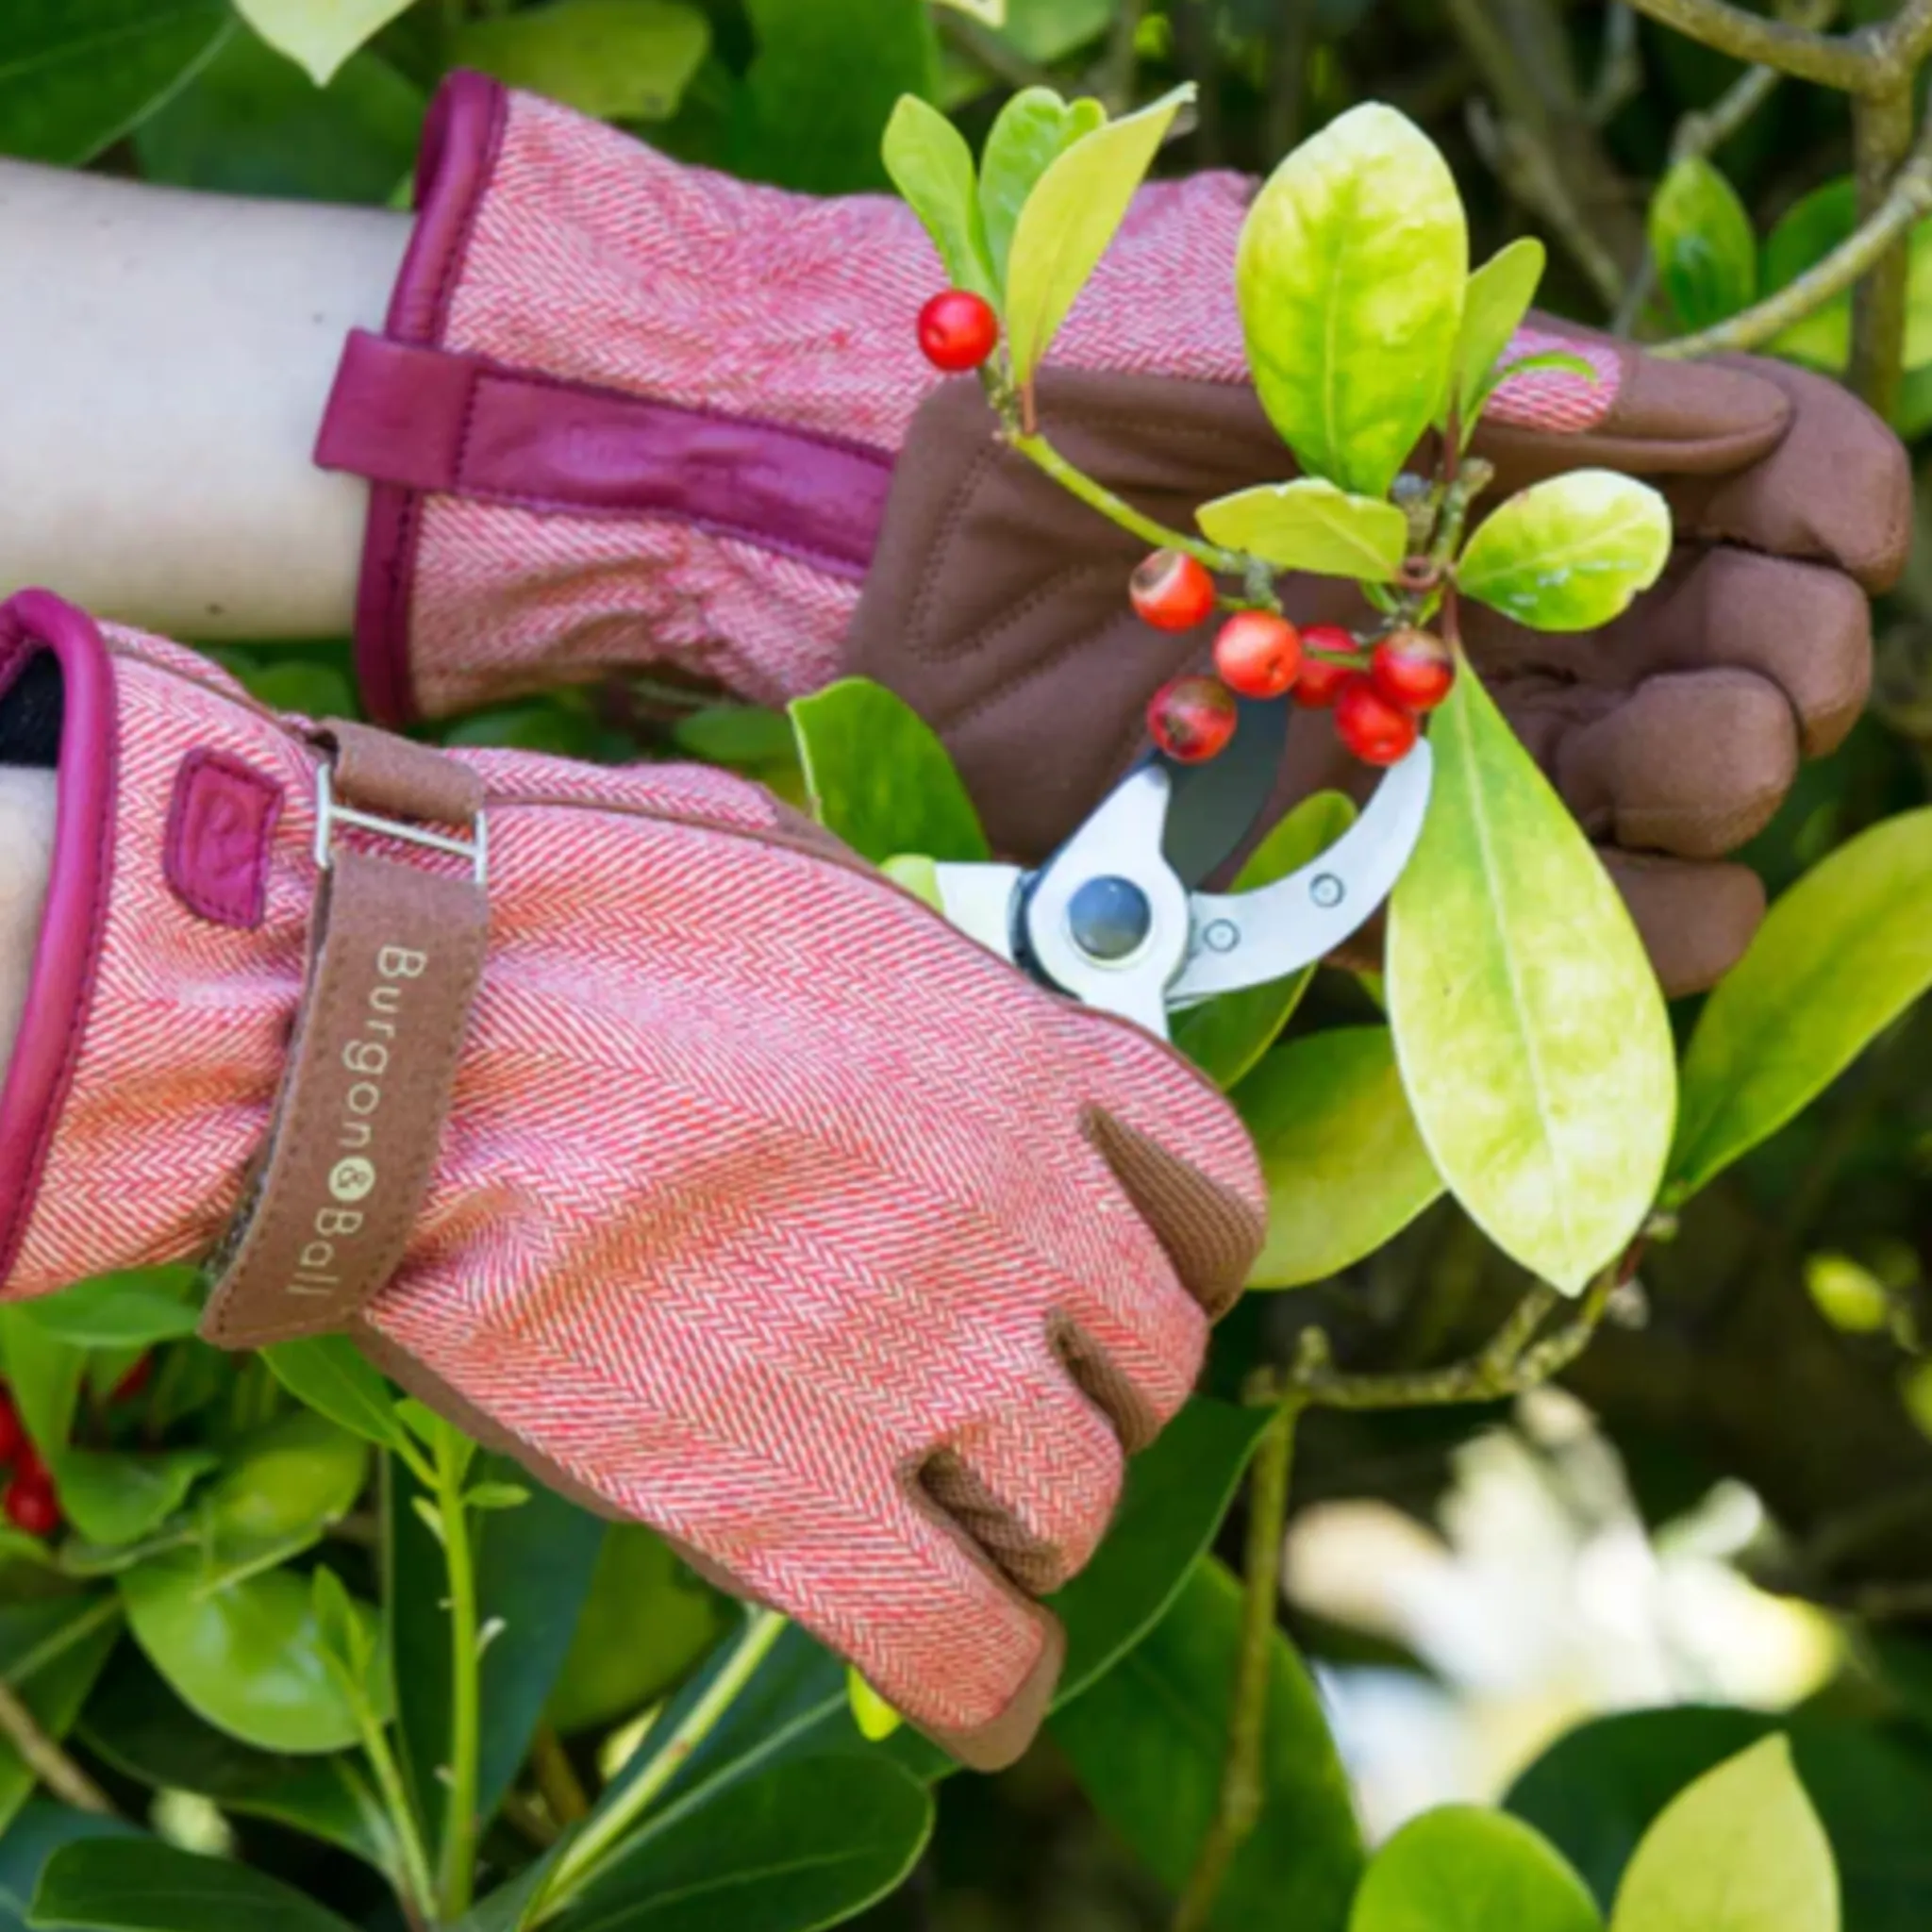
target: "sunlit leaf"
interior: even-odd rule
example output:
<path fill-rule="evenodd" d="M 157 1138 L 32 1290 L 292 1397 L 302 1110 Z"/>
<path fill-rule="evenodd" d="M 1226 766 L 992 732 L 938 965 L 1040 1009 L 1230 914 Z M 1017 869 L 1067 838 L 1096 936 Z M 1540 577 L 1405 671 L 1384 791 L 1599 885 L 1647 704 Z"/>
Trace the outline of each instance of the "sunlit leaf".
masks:
<path fill-rule="evenodd" d="M 1598 627 L 1624 611 L 1635 595 L 1657 582 L 1673 544 L 1669 507 L 1657 490 L 1619 472 L 1582 468 L 1537 484 L 1509 498 L 1483 522 L 1466 547 L 1456 574 L 1461 591 L 1523 624 L 1550 631 L 1574 631 Z"/>
<path fill-rule="evenodd" d="M 1707 1002 L 1684 1058 L 1682 1112 L 1670 1167 L 1673 1197 L 1689 1195 L 1796 1114 L 1932 982 L 1932 808 L 1921 808 L 1875 824 L 1831 854 L 1777 901 L 1744 956 Z"/>
<path fill-rule="evenodd" d="M 1046 169 L 1070 146 L 1103 125 L 1108 117 L 1100 102 L 1090 98 L 1069 103 L 1050 88 L 1035 87 L 1021 90 L 1008 100 L 994 123 L 983 151 L 978 196 L 996 287 L 1004 287 L 1014 229 L 1022 208 Z"/>
<path fill-rule="evenodd" d="M 235 0 L 236 8 L 267 42 L 304 67 L 319 86 L 325 84 L 347 58 L 411 4 L 411 0 Z"/>
<path fill-rule="evenodd" d="M 919 97 L 910 94 L 901 97 L 885 130 L 883 158 L 893 184 L 920 220 L 939 252 L 951 284 L 977 292 L 998 307 L 999 277 L 991 265 L 972 155 L 964 138 L 951 121 Z"/>
<path fill-rule="evenodd" d="M 1475 428 L 1483 401 L 1497 379 L 1498 366 L 1529 308 L 1546 264 L 1546 252 L 1541 242 L 1524 236 L 1507 244 L 1470 275 L 1452 363 L 1454 375 L 1449 389 L 1457 401 L 1457 415 L 1465 443 Z M 1447 407 L 1440 414 L 1437 427 L 1447 429 Z"/>
<path fill-rule="evenodd" d="M 1424 1813 L 1398 1830 L 1373 1857 L 1354 1903 L 1347 1932 L 1601 1932 L 1603 1921 L 1586 1886 L 1559 1853 L 1528 1825 L 1505 1814 L 1474 1806 L 1450 1805 Z"/>
<path fill-rule="evenodd" d="M 1623 902 L 1576 823 L 1511 732 L 1474 673 L 1466 666 L 1432 726 L 1436 784 L 1420 844 L 1392 893 L 1386 964 L 1388 996 L 1404 1085 L 1436 1169 L 1490 1238 L 1528 1269 L 1574 1294 L 1630 1241 L 1655 1200 L 1674 1126 L 1675 1069 L 1668 1015 L 1650 962 Z"/>
<path fill-rule="evenodd" d="M 1201 528 L 1213 543 L 1257 555 L 1281 568 L 1379 582 L 1391 580 L 1399 570 L 1408 544 L 1407 520 L 1400 509 L 1384 499 L 1351 494 L 1320 477 L 1307 477 L 1282 484 L 1256 486 L 1202 505 L 1196 515 Z"/>
<path fill-rule="evenodd" d="M 1435 415 L 1448 380 L 1460 321 L 1467 267 L 1467 227 L 1454 179 L 1435 144 L 1395 108 L 1370 102 L 1342 113 L 1282 161 L 1249 208 L 1237 254 L 1237 284 L 1242 323 L 1259 398 L 1273 422 L 1307 471 L 1362 495 L 1382 496 Z"/>
<path fill-rule="evenodd" d="M 1235 1091 L 1234 1099 L 1258 1150 L 1268 1189 L 1268 1239 L 1249 1278 L 1250 1288 L 1289 1289 L 1326 1278 L 1379 1249 L 1442 1192 L 1442 1185 L 1417 1129 L 1398 1072 L 1390 1028 L 1364 1026 L 1326 1030 L 1292 1041 L 1266 1057 Z"/>

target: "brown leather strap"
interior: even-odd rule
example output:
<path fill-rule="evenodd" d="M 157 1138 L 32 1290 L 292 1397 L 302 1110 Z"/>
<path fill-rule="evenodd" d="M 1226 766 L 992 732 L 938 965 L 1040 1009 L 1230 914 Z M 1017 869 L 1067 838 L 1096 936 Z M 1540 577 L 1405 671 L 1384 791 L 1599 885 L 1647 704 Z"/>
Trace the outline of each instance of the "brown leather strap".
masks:
<path fill-rule="evenodd" d="M 320 775 L 324 871 L 316 907 L 309 978 L 259 1177 L 225 1242 L 200 1332 L 218 1346 L 242 1349 L 345 1327 L 399 1266 L 434 1168 L 488 938 L 481 785 L 474 773 L 440 753 L 350 724 L 330 721 L 317 738 L 335 756 Z M 406 853 L 411 844 L 469 855 L 466 873 Z"/>

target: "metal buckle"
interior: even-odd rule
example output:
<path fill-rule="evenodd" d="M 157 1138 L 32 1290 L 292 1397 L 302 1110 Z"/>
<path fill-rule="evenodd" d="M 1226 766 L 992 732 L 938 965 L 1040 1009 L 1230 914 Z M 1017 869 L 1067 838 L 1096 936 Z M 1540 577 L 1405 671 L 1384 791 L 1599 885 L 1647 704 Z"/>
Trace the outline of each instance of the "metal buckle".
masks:
<path fill-rule="evenodd" d="M 331 765 L 325 759 L 317 768 L 315 862 L 321 872 L 331 869 L 335 828 L 341 824 L 417 846 L 470 859 L 475 883 L 488 886 L 488 850 L 486 814 L 478 809 L 470 840 L 432 831 L 414 824 L 362 812 L 338 804 L 334 798 Z"/>

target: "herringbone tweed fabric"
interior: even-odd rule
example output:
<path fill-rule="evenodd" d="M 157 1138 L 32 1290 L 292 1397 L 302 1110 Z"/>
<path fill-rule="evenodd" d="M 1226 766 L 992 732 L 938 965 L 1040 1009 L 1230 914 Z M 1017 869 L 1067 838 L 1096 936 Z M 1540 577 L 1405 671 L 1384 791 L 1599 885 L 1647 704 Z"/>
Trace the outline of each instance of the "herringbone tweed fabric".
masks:
<path fill-rule="evenodd" d="M 376 1333 L 550 1470 L 684 1541 L 855 1659 L 886 1697 L 928 1727 L 972 1731 L 1004 1708 L 1042 1650 L 1045 1616 L 936 1509 L 916 1474 L 937 1453 L 974 1482 L 941 1493 L 996 1501 L 1017 1574 L 1043 1586 L 1081 1566 L 1106 1526 L 1122 1481 L 1123 1448 L 1103 1402 L 1135 1433 L 1172 1415 L 1196 1375 L 1208 1315 L 1236 1291 L 1259 1239 L 1262 1193 L 1253 1151 L 1230 1108 L 1158 1041 L 1041 992 L 752 786 L 701 768 L 594 769 L 529 754 L 474 752 L 488 791 L 493 940 L 439 1165 L 403 1269 L 369 1312 Z M 203 1253 L 225 1227 L 261 1141 L 301 991 L 313 898 L 313 754 L 297 722 L 267 714 L 215 667 L 163 641 L 109 627 L 117 767 L 105 825 L 112 874 L 93 973 L 72 1019 L 77 1048 L 6 1291 L 34 1295 L 93 1273 Z M 164 826 L 181 762 L 194 750 L 218 750 L 282 786 L 261 925 L 240 931 L 191 911 L 163 874 Z"/>
<path fill-rule="evenodd" d="M 898 450 L 917 406 L 940 378 L 916 349 L 914 317 L 944 279 L 935 250 L 908 208 L 891 196 L 816 199 L 740 181 L 669 159 L 625 135 L 535 96 L 511 93 L 497 152 L 448 287 L 443 346 L 556 377 Z M 674 664 L 762 703 L 815 689 L 833 678 L 859 586 L 778 552 L 664 517 L 612 520 L 431 495 L 425 503 L 408 627 L 415 702 L 429 716 L 623 667 Z M 1211 173 L 1144 188 L 1054 346 L 1054 361 L 1090 370 L 1244 382 L 1248 372 L 1232 282 L 1235 243 L 1255 184 L 1234 174 Z M 1509 357 L 1561 345 L 1598 369 L 1594 385 L 1564 370 L 1534 371 L 1507 383 L 1491 408 L 1491 419 L 1567 432 L 1598 424 L 1615 402 L 1621 368 L 1615 349 L 1525 329 Z"/>

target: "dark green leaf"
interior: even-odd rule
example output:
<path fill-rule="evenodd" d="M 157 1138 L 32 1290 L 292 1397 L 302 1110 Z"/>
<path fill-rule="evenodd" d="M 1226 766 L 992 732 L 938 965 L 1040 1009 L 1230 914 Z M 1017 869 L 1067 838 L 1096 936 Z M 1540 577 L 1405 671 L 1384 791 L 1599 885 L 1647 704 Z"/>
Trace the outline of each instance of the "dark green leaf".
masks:
<path fill-rule="evenodd" d="M 37 1799 L 28 1802 L 0 1836 L 0 1932 L 27 1932 L 27 1915 L 43 1866 L 55 1851 L 67 1844 L 102 1838 L 140 1837 L 136 1828 L 119 1818 L 80 1810 Z"/>
<path fill-rule="evenodd" d="M 559 1932 L 808 1932 L 840 1924 L 898 1888 L 922 1852 L 932 1826 L 932 1799 L 917 1780 L 883 1758 L 842 1754 L 780 1762 L 750 1777 L 701 1790 L 645 1824 L 614 1864 L 552 1923 Z"/>
<path fill-rule="evenodd" d="M 924 0 L 745 0 L 758 46 L 741 96 L 734 142 L 736 171 L 795 189 L 828 194 L 888 186 L 881 158 L 881 138 L 900 95 L 909 93 L 931 99 L 936 91 L 936 38 Z"/>
<path fill-rule="evenodd" d="M 233 1811 L 266 1818 L 345 1850 L 379 1871 L 386 1865 L 386 1827 L 366 1772 L 353 1756 L 287 1757 L 248 1747 L 205 1724 L 175 1696 L 136 1647 L 125 1645 L 112 1661 L 80 1724 L 87 1745 L 120 1772 L 150 1787 L 192 1791 Z"/>
<path fill-rule="evenodd" d="M 1171 1889 L 1184 1884 L 1214 1812 L 1225 1748 L 1242 1609 L 1240 1583 L 1212 1557 L 1203 1559 L 1167 1616 L 1116 1668 L 1051 1720 L 1051 1728 L 1099 1812 Z M 1208 1924 L 1233 1932 L 1277 1924 L 1302 1932 L 1341 1932 L 1364 1858 L 1347 1782 L 1307 1671 L 1278 1631 L 1272 1649 L 1261 1809 L 1256 1828 L 1232 1863 Z"/>
<path fill-rule="evenodd" d="M 1283 979 L 1208 1000 L 1173 1016 L 1172 1036 L 1174 1046 L 1224 1090 L 1231 1089 L 1254 1068 L 1288 1024 L 1316 970 L 1312 964 Z M 1278 881 L 1331 846 L 1356 822 L 1356 807 L 1343 793 L 1324 791 L 1304 800 L 1274 827 L 1241 867 L 1233 890 L 1252 891 Z"/>
<path fill-rule="evenodd" d="M 1442 1192 L 1442 1184 L 1417 1129 L 1403 1086 L 1388 1027 L 1334 1028 L 1294 1040 L 1265 1058 L 1237 1091 L 1234 1098 L 1260 1155 L 1269 1200 L 1268 1239 L 1250 1278 L 1251 1288 L 1293 1288 L 1323 1280 L 1378 1250 Z"/>
<path fill-rule="evenodd" d="M 1787 1720 L 1743 1710 L 1704 1706 L 1622 1713 L 1589 1723 L 1564 1736 L 1521 1777 L 1505 1801 L 1510 1810 L 1535 1825 L 1567 1855 L 1607 1910 L 1639 1840 L 1676 1794 L 1703 1774 L 1778 1729 L 1789 1733 L 1798 1774 L 1825 1827 L 1840 1869 L 1846 1932 L 1922 1932 L 1932 1921 L 1932 1863 L 1926 1859 L 1924 1821 L 1932 1815 L 1932 1757 L 1902 1739 L 1848 1722 L 1801 1714 Z"/>
<path fill-rule="evenodd" d="M 1669 1173 L 1673 1198 L 1689 1195 L 1800 1111 L 1882 1030 L 1932 985 L 1932 923 L 1923 915 L 1932 886 L 1932 808 L 1921 808 L 1876 824 L 1836 850 L 1777 901 L 1745 954 L 1707 1003 L 1685 1056 L 1680 1118 Z"/>
<path fill-rule="evenodd" d="M 1757 294 L 1757 242 L 1749 216 L 1726 177 L 1707 160 L 1694 155 L 1676 161 L 1658 187 L 1648 214 L 1649 243 L 1660 285 L 1684 325 L 1693 329 L 1710 326 L 1751 304 Z"/>
<path fill-rule="evenodd" d="M 318 89 L 301 69 L 250 34 L 235 34 L 194 79 L 144 123 L 135 139 L 145 177 L 158 182 L 226 192 L 384 205 L 409 174 L 426 106 L 423 94 L 375 55 L 353 56 L 325 89 Z M 340 704 L 308 715 L 345 715 Z M 326 676 L 320 667 L 303 666 L 305 672 Z"/>
<path fill-rule="evenodd" d="M 457 62 L 492 75 L 508 85 L 537 92 L 601 119 L 659 121 L 671 118 L 709 47 L 710 25 L 702 11 L 678 0 L 550 0 L 541 7 L 469 20 L 458 30 L 454 51 Z"/>
<path fill-rule="evenodd" d="M 224 0 L 8 0 L 0 13 L 0 153 L 65 165 L 82 164 L 132 129 L 211 57 L 233 18 Z"/>
<path fill-rule="evenodd" d="M 46 1733 L 58 1740 L 65 1737 L 78 1716 L 120 1636 L 120 1608 L 111 1595 L 88 1594 L 0 1606 L 0 1676 L 13 1689 Z M 36 1777 L 10 1741 L 0 1740 L 0 1832 L 4 1830 L 35 1788 Z"/>
<path fill-rule="evenodd" d="M 101 1839 L 66 1845 L 49 1859 L 34 1902 L 31 1923 L 38 1927 L 82 1932 L 355 1932 L 348 1923 L 252 1867 L 200 1857 L 148 1839 Z"/>
<path fill-rule="evenodd" d="M 395 1401 L 385 1380 L 344 1336 L 327 1336 L 275 1344 L 260 1352 L 278 1380 L 307 1407 L 368 1441 L 391 1450 L 408 1440 L 395 1410 Z"/>
<path fill-rule="evenodd" d="M 184 1449 L 140 1456 L 68 1448 L 53 1463 L 60 1502 L 77 1529 L 94 1543 L 109 1546 L 133 1542 L 150 1533 L 180 1507 L 196 1479 L 216 1466 L 220 1458 L 208 1450 Z"/>
<path fill-rule="evenodd" d="M 20 1304 L 22 1312 L 52 1337 L 82 1348 L 140 1348 L 194 1334 L 198 1322 L 199 1271 L 183 1266 L 108 1274 L 76 1285 L 58 1293 Z"/>
<path fill-rule="evenodd" d="M 751 706 L 721 705 L 702 708 L 677 721 L 671 736 L 679 749 L 693 758 L 736 769 L 754 770 L 770 765 L 795 763 L 796 754 L 794 733 L 789 717 L 782 712 Z"/>
<path fill-rule="evenodd" d="M 981 861 L 991 856 L 975 812 L 941 742 L 915 711 L 881 686 L 856 677 L 839 682 L 789 707 L 815 815 L 827 829 L 874 864 L 902 854 L 918 854 L 941 860 Z"/>
<path fill-rule="evenodd" d="M 30 1316 L 27 1304 L 16 1303 L 0 1307 L 0 1357 L 8 1390 L 29 1434 L 45 1461 L 55 1462 L 69 1441 L 86 1363 L 85 1351 L 52 1335 Z"/>
<path fill-rule="evenodd" d="M 1349 1932 L 1601 1932 L 1603 1921 L 1588 1890 L 1569 1863 L 1532 1828 L 1503 1813 L 1457 1804 L 1426 1812 L 1405 1825 L 1375 1854 L 1364 1876 L 1348 1922 Z"/>
<path fill-rule="evenodd" d="M 308 1579 L 279 1569 L 210 1587 L 197 1556 L 158 1557 L 117 1578 L 133 1631 L 145 1654 L 180 1697 L 205 1720 L 241 1741 L 268 1751 L 306 1757 L 339 1751 L 358 1742 L 359 1733 L 353 1707 L 324 1659 Z M 365 1690 L 378 1711 L 389 1706 L 388 1686 L 373 1676 Z"/>
<path fill-rule="evenodd" d="M 946 117 L 916 95 L 908 94 L 898 100 L 883 137 L 883 161 L 895 188 L 919 218 L 938 251 L 951 285 L 974 291 L 994 305 L 999 305 L 998 281 L 989 258 L 988 243 L 975 186 L 973 158 L 963 136 Z"/>
<path fill-rule="evenodd" d="M 1051 88 L 1032 87 L 1018 91 L 1003 107 L 986 142 L 977 195 L 987 247 L 991 257 L 993 288 L 1004 290 L 1014 229 L 1022 208 L 1046 169 L 1075 142 L 1103 125 L 1107 114 L 1098 100 L 1085 99 L 1070 104 Z"/>
<path fill-rule="evenodd" d="M 735 1620 L 724 1599 L 691 1573 L 654 1532 L 637 1524 L 609 1525 L 569 1653 L 550 1698 L 547 1714 L 558 1730 L 565 1734 L 614 1723 L 652 1704 L 692 1669 Z"/>

